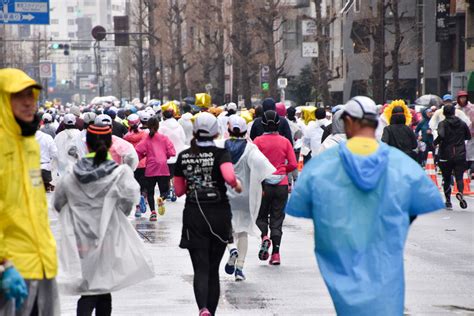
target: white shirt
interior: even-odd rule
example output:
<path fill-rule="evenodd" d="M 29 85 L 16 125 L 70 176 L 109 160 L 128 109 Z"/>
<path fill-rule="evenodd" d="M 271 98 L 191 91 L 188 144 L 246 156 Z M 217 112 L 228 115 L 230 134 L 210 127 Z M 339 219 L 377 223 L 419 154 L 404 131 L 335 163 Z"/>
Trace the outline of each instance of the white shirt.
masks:
<path fill-rule="evenodd" d="M 43 132 L 38 130 L 35 135 L 35 137 L 38 142 L 40 146 L 40 157 L 41 169 L 51 171 L 51 162 L 57 158 L 57 148 L 53 138 L 49 135 Z"/>

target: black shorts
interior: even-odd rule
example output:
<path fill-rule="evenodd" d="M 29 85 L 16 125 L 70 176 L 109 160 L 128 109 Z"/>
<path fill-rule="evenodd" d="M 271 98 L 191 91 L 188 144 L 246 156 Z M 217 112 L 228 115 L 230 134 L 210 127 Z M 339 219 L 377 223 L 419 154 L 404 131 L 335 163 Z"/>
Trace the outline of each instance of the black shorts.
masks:
<path fill-rule="evenodd" d="M 41 169 L 41 173 L 42 179 L 44 184 L 49 184 L 52 180 L 52 175 L 51 171 L 43 169 Z"/>
<path fill-rule="evenodd" d="M 189 249 L 196 248 L 209 248 L 211 244 L 218 242 L 222 242 L 215 236 L 211 232 L 208 225 L 200 211 L 197 204 L 186 202 L 186 203 L 183 213 L 183 226 L 180 247 Z M 225 241 L 232 242 L 232 229 L 231 218 L 232 218 L 230 206 L 228 202 L 221 202 L 221 203 L 201 205 L 203 212 L 212 228 L 213 232 Z"/>

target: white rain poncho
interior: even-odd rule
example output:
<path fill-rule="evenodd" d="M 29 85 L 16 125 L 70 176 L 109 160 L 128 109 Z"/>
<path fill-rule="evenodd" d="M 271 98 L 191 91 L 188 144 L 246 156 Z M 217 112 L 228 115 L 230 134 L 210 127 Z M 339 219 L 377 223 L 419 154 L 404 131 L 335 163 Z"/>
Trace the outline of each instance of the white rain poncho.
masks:
<path fill-rule="evenodd" d="M 185 140 L 186 138 L 185 144 L 189 146 L 191 141 L 193 137 L 193 124 L 191 120 L 194 116 L 190 113 L 184 113 L 178 121 L 181 126 L 182 126 L 185 133 Z"/>
<path fill-rule="evenodd" d="M 98 168 L 92 165 L 92 158 L 83 158 L 74 167 L 74 171 L 65 175 L 57 187 L 54 203 L 56 210 L 60 210 L 59 219 L 61 231 L 58 242 L 59 254 L 59 273 L 57 279 L 62 292 L 71 295 L 92 295 L 110 293 L 138 283 L 154 276 L 152 261 L 136 231 L 127 218 L 133 207 L 139 202 L 140 192 L 139 184 L 134 180 L 132 169 L 125 165 L 118 166 L 111 160 L 101 164 Z"/>
<path fill-rule="evenodd" d="M 160 123 L 158 132 L 168 137 L 174 146 L 176 153 L 176 155 L 168 159 L 166 163 L 172 164 L 176 163 L 177 157 L 179 153 L 190 147 L 186 143 L 186 136 L 183 127 L 179 124 L 177 120 L 173 118 L 169 118 Z"/>
<path fill-rule="evenodd" d="M 58 172 L 60 176 L 65 175 L 69 171 L 71 171 L 74 165 L 81 157 L 85 156 L 84 145 L 80 142 L 81 136 L 81 132 L 77 129 L 66 129 L 57 134 L 54 140 L 56 144 L 58 151 Z"/>
<path fill-rule="evenodd" d="M 235 174 L 241 183 L 243 190 L 241 194 L 237 193 L 233 190 L 227 190 L 227 194 L 231 206 L 232 214 L 232 225 L 234 233 L 246 232 L 255 236 L 260 236 L 261 232 L 256 225 L 256 221 L 261 204 L 262 194 L 262 181 L 276 171 L 274 167 L 260 151 L 257 146 L 252 143 L 247 142 L 244 152 L 238 161 L 234 165 Z"/>

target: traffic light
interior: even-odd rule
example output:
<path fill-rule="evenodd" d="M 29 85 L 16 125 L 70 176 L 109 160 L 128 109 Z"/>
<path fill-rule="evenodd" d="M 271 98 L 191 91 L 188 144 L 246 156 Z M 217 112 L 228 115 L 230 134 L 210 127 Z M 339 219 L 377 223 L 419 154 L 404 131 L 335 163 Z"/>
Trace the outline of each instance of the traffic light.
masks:
<path fill-rule="evenodd" d="M 63 50 L 63 54 L 66 56 L 70 55 L 69 54 L 70 46 L 69 44 L 58 43 L 54 43 L 50 45 L 49 48 L 55 51 L 59 50 Z"/>

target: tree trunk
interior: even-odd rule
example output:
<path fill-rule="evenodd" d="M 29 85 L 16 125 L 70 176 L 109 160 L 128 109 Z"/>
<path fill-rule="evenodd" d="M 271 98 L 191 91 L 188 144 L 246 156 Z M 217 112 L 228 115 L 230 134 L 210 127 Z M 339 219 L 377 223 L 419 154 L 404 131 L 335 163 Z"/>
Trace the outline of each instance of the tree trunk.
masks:
<path fill-rule="evenodd" d="M 139 95 L 140 102 L 144 102 L 145 94 L 144 70 L 143 47 L 143 40 L 141 35 L 139 35 L 137 43 L 138 49 L 137 71 L 138 75 Z M 144 15 L 144 11 L 143 0 L 139 0 L 139 14 L 138 29 L 139 33 L 143 33 Z"/>
<path fill-rule="evenodd" d="M 157 41 L 155 37 L 155 9 L 157 5 L 154 0 L 148 0 L 147 7 L 148 5 L 148 16 L 149 50 L 148 48 L 149 54 L 149 65 L 150 87 L 150 99 L 155 99 L 159 97 L 158 84 L 157 70 L 156 63 L 156 51 Z"/>
<path fill-rule="evenodd" d="M 374 19 L 375 22 L 373 26 L 373 40 L 374 44 L 373 57 L 372 73 L 371 77 L 372 81 L 372 86 L 373 98 L 376 103 L 383 104 L 385 101 L 384 93 L 385 83 L 385 33 L 384 24 L 385 6 L 384 1 L 377 1 L 377 15 Z"/>
<path fill-rule="evenodd" d="M 224 32 L 222 28 L 224 24 L 223 17 L 223 0 L 217 0 L 217 23 L 221 28 L 219 31 L 217 41 L 216 71 L 217 73 L 216 77 L 217 83 L 217 88 L 214 94 L 216 103 L 220 105 L 224 103 L 225 83 L 225 66 L 224 43 Z"/>
<path fill-rule="evenodd" d="M 398 4 L 399 6 L 398 0 L 391 0 L 391 6 L 393 14 L 394 24 L 394 36 L 395 38 L 393 50 L 391 51 L 392 67 L 392 80 L 391 99 L 399 98 L 400 89 L 400 85 L 399 72 L 400 72 L 399 65 L 400 64 L 399 59 L 400 53 L 399 55 L 400 49 L 403 39 L 401 32 L 400 23 L 399 9 Z"/>

